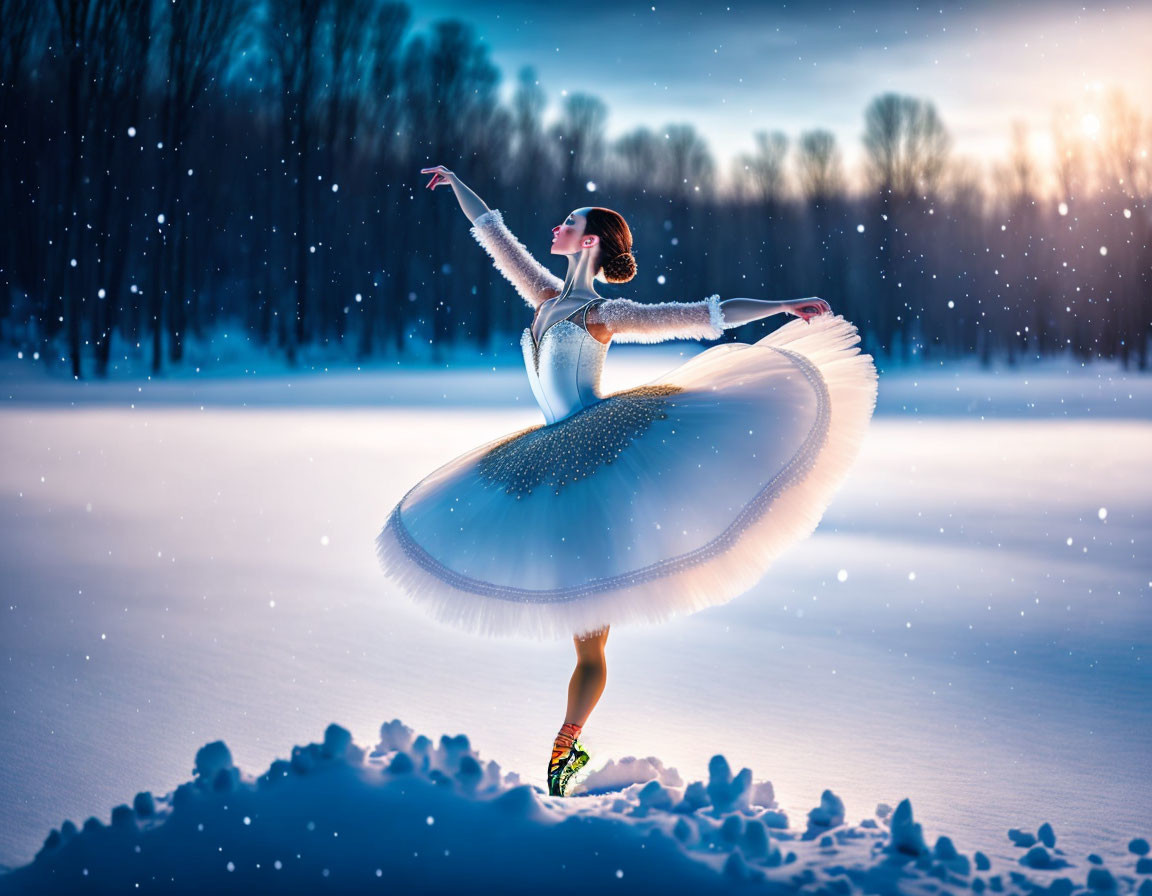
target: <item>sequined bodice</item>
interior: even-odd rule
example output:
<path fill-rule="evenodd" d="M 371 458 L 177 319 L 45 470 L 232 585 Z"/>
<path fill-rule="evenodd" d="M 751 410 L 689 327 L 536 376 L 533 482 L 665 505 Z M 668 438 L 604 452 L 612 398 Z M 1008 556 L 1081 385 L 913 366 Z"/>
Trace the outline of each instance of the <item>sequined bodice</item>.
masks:
<path fill-rule="evenodd" d="M 551 424 L 566 418 L 601 399 L 600 380 L 608 345 L 597 340 L 575 321 L 564 318 L 547 328 L 537 347 L 530 328 L 525 328 L 520 339 L 530 386 L 547 423 Z"/>

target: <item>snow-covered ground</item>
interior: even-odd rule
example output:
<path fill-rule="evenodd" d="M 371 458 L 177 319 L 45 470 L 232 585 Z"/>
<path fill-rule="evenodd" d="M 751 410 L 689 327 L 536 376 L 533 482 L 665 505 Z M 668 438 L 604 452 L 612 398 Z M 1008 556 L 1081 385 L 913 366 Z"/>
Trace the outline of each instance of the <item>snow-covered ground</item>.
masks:
<path fill-rule="evenodd" d="M 909 864 L 909 886 L 1014 885 L 1013 869 L 1041 882 L 1066 877 L 1082 889 L 1098 856 L 1121 892 L 1152 889 L 1128 843 L 1152 835 L 1152 499 L 1152 381 L 1102 365 L 1069 371 L 1059 364 L 983 373 L 971 366 L 882 373 L 878 414 L 857 466 L 814 536 L 789 552 L 759 586 L 730 603 L 654 628 L 613 628 L 608 643 L 609 685 L 582 733 L 596 767 L 640 756 L 623 781 L 664 773 L 665 786 L 555 802 L 538 796 L 575 656 L 570 643 L 478 639 L 438 626 L 391 590 L 377 568 L 371 539 L 409 484 L 477 443 L 539 421 L 521 369 L 374 370 L 78 384 L 29 375 L 27 364 L 0 363 L 0 545 L 5 583 L 0 689 L 0 863 L 24 866 L 66 818 L 79 826 L 148 790 L 159 799 L 189 778 L 191 757 L 219 739 L 248 779 L 337 722 L 364 748 L 381 743 L 381 723 L 395 719 L 431 740 L 407 747 L 419 770 L 425 752 L 453 779 L 461 744 L 436 747 L 441 737 L 465 734 L 488 777 L 471 797 L 468 784 L 392 788 L 389 751 L 361 765 L 336 737 L 338 760 L 284 788 L 196 802 L 186 817 L 207 824 L 219 876 L 262 874 L 277 856 L 308 891 L 377 869 L 403 881 L 405 851 L 448 850 L 463 863 L 478 861 L 457 824 L 518 831 L 491 868 L 525 861 L 525 880 L 569 858 L 606 887 L 721 874 L 734 847 L 770 880 L 791 881 L 807 867 L 818 881 L 879 863 L 891 819 L 875 813 L 908 798 L 929 848 L 945 835 L 972 863 L 966 875 L 942 881 L 941 856 Z M 128 828 L 108 837 L 106 868 L 133 869 L 134 845 L 171 843 L 185 870 L 208 865 L 195 825 L 162 825 L 139 842 Z M 747 804 L 688 808 L 715 755 L 751 772 Z M 664 347 L 619 347 L 608 357 L 607 389 L 641 383 L 682 358 Z M 844 803 L 846 824 L 832 853 L 802 835 L 826 788 Z M 1034 834 L 1047 821 L 1066 868 L 1026 868 L 1009 828 Z M 628 825 L 580 828 L 590 851 L 612 842 L 610 862 L 572 849 L 572 829 L 551 824 L 575 812 Z M 767 846 L 746 828 L 774 800 L 791 833 L 771 829 Z M 267 824 L 271 816 L 317 821 L 314 830 Z M 241 804 L 263 814 L 265 824 L 236 825 Z M 705 814 L 742 816 L 713 836 Z M 64 870 L 91 846 L 52 853 Z M 350 853 L 313 842 L 336 829 Z M 456 879 L 447 859 L 435 862 L 445 887 Z M 364 824 L 388 833 L 383 842 L 362 838 Z M 670 839 L 645 839 L 654 817 Z M 254 832 L 285 855 L 243 841 Z"/>
<path fill-rule="evenodd" d="M 722 754 L 709 760 L 707 779 L 687 783 L 655 759 L 614 761 L 585 778 L 583 797 L 553 799 L 479 754 L 464 735 L 442 735 L 437 742 L 394 720 L 381 726 L 379 740 L 371 752 L 353 743 L 347 728 L 328 726 L 321 741 L 296 747 L 258 776 L 242 775 L 224 742 L 207 743 L 195 756 L 193 778 L 162 798 L 145 791 L 113 808 L 109 825 L 90 817 L 79 830 L 71 821 L 52 831 L 36 861 L 0 878 L 0 892 L 357 893 L 361 892 L 534 894 L 548 892 L 847 894 L 854 892 L 923 894 L 959 891 L 1068 894 L 1079 892 L 1122 893 L 1152 891 L 1152 859 L 1147 838 L 1132 838 L 1123 857 L 1073 857 L 1061 845 L 1052 824 L 1007 832 L 1018 854 L 1013 860 L 994 859 L 981 850 L 963 851 L 946 835 L 928 841 L 908 799 L 854 822 L 840 797 L 828 789 L 798 824 L 780 810 L 770 782 L 754 782 L 748 767 L 735 773 Z"/>

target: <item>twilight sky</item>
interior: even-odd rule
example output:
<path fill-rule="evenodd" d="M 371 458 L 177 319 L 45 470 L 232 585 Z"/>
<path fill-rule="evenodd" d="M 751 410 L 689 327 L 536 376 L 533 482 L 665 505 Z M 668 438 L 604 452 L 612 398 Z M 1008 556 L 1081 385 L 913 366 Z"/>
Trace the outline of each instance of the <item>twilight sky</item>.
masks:
<path fill-rule="evenodd" d="M 954 152 L 980 161 L 1007 156 L 1013 118 L 1028 123 L 1035 153 L 1043 159 L 1051 151 L 1047 138 L 1054 115 L 1065 110 L 1086 136 L 1109 88 L 1120 86 L 1145 115 L 1152 113 L 1152 2 L 1086 6 L 1061 0 L 917 4 L 905 2 L 846 2 L 798 3 L 680 0 L 551 3 L 538 0 L 412 0 L 414 29 L 423 30 L 433 21 L 450 15 L 473 23 L 504 75 L 503 92 L 510 96 L 519 67 L 531 63 L 550 99 L 546 119 L 552 121 L 563 90 L 593 92 L 609 106 L 608 134 L 612 138 L 642 123 L 657 129 L 670 122 L 692 122 L 702 132 L 725 175 L 730 157 L 753 150 L 753 131 L 781 129 L 794 140 L 801 131 L 819 126 L 835 132 L 851 176 L 859 159 L 864 107 L 878 93 L 895 91 L 933 100 L 954 141 Z"/>

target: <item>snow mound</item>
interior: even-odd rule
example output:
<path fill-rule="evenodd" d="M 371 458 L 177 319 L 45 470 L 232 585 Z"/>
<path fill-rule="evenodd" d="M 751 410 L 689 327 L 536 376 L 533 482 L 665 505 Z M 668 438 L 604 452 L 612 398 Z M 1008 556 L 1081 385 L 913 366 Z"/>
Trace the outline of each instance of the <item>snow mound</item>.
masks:
<path fill-rule="evenodd" d="M 638 758 L 629 756 L 619 760 L 611 759 L 603 766 L 593 771 L 575 788 L 570 792 L 574 794 L 595 795 L 611 792 L 621 791 L 635 785 L 642 785 L 654 780 L 664 785 L 682 786 L 683 782 L 675 769 L 667 769 L 657 757 Z"/>
<path fill-rule="evenodd" d="M 712 756 L 707 781 L 684 782 L 656 757 L 614 759 L 587 776 L 572 798 L 554 798 L 479 756 L 465 735 L 441 736 L 437 744 L 395 720 L 381 725 L 379 742 L 371 751 L 353 744 L 349 731 L 333 723 L 320 742 L 296 747 L 255 778 L 240 773 L 223 741 L 208 743 L 195 755 L 192 779 L 161 798 L 144 791 L 112 810 L 109 824 L 90 816 L 80 828 L 68 820 L 52 831 L 31 863 L 0 876 L 0 894 L 61 892 L 262 893 L 382 892 L 535 894 L 554 891 L 697 893 L 812 893 L 827 894 L 965 891 L 1068 895 L 1076 891 L 1152 896 L 1147 838 L 1129 839 L 1124 860 L 1107 869 L 1095 853 L 1081 862 L 1061 853 L 1050 824 L 1042 824 L 1034 835 L 1013 827 L 1007 838 L 1021 854 L 1017 860 L 991 859 L 978 850 L 969 858 L 944 835 L 929 847 L 907 799 L 850 825 L 841 799 L 826 789 L 801 830 L 791 828 L 768 782 L 753 782 L 750 768 L 733 775 L 725 756 Z"/>

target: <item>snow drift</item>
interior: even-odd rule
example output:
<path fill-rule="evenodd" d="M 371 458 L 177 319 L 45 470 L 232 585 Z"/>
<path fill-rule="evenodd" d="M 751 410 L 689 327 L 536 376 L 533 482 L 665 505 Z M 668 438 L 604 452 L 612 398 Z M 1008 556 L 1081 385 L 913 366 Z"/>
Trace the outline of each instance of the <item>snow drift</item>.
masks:
<path fill-rule="evenodd" d="M 964 852 L 945 835 L 928 844 L 907 800 L 851 824 L 842 801 L 829 790 L 797 825 L 777 807 L 771 782 L 754 782 L 750 768 L 733 774 L 724 755 L 712 756 L 707 780 L 687 783 L 655 757 L 613 760 L 585 777 L 571 798 L 554 798 L 479 756 L 465 735 L 441 736 L 437 744 L 395 720 L 382 725 L 379 743 L 369 751 L 354 744 L 348 731 L 333 723 L 320 742 L 297 747 L 254 779 L 240 773 L 223 741 L 208 743 L 196 753 L 192 779 L 161 798 L 144 791 L 112 810 L 109 824 L 91 816 L 79 828 L 69 820 L 51 832 L 33 862 L 0 876 L 0 893 L 93 892 L 231 893 L 414 892 L 426 893 L 655 892 L 668 893 L 874 893 L 964 891 L 1069 894 L 1091 891 L 1152 896 L 1152 859 L 1146 838 L 1129 840 L 1123 861 L 1065 855 L 1050 824 L 1007 833 L 1020 858 L 1013 863 Z"/>

